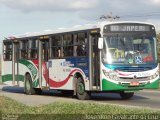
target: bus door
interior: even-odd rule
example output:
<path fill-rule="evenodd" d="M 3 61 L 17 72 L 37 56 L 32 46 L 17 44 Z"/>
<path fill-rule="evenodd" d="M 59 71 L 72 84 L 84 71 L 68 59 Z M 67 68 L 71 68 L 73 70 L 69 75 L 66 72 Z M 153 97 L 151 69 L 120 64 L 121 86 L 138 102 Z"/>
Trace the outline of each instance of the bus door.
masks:
<path fill-rule="evenodd" d="M 90 55 L 90 64 L 91 62 L 90 67 L 91 65 L 90 70 L 91 68 L 90 72 L 91 71 L 90 73 L 91 81 L 90 85 L 93 90 L 100 90 L 100 62 L 99 57 L 100 59 L 99 55 L 98 44 L 98 38 L 99 34 L 91 34 L 90 37 L 90 53 L 89 51 Z"/>
<path fill-rule="evenodd" d="M 16 41 L 13 41 L 12 45 L 13 45 L 12 49 L 13 47 L 12 54 L 12 81 L 13 79 L 12 84 L 15 85 L 19 86 L 19 42 L 15 40 Z"/>
<path fill-rule="evenodd" d="M 49 39 L 43 39 L 39 41 L 39 65 L 38 63 L 39 67 L 39 76 L 40 86 L 41 88 L 50 87 L 48 86 L 49 82 L 49 77 L 48 62 L 49 48 Z"/>

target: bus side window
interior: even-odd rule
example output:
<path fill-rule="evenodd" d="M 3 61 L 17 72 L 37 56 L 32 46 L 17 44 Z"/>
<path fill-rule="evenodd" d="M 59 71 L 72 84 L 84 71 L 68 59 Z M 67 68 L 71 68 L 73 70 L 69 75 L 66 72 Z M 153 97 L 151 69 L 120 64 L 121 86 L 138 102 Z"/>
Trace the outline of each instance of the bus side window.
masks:
<path fill-rule="evenodd" d="M 71 34 L 67 34 L 63 36 L 63 45 L 64 57 L 68 57 L 73 56 L 73 36 Z"/>
<path fill-rule="evenodd" d="M 53 36 L 51 39 L 51 49 L 50 47 L 51 53 L 51 58 L 60 58 L 62 56 L 61 49 L 61 36 L 60 36 L 56 35 L 58 36 Z"/>
<path fill-rule="evenodd" d="M 28 57 L 28 40 L 24 40 L 20 42 L 20 59 L 27 59 Z"/>
<path fill-rule="evenodd" d="M 5 61 L 11 61 L 12 59 L 12 42 L 7 42 L 3 43 L 4 47 L 3 48 L 3 54 L 4 56 L 3 57 Z"/>
<path fill-rule="evenodd" d="M 77 56 L 84 56 L 85 53 L 84 52 L 82 45 L 81 46 L 79 42 L 79 46 L 78 44 L 77 48 L 76 52 L 77 50 Z"/>
<path fill-rule="evenodd" d="M 76 45 L 77 43 L 77 50 L 76 48 L 77 56 L 86 56 L 87 52 L 87 34 L 83 33 L 79 33 L 78 36 L 77 41 Z"/>
<path fill-rule="evenodd" d="M 32 59 L 38 59 L 38 40 L 34 39 L 36 40 L 30 40 L 29 43 L 29 58 Z"/>

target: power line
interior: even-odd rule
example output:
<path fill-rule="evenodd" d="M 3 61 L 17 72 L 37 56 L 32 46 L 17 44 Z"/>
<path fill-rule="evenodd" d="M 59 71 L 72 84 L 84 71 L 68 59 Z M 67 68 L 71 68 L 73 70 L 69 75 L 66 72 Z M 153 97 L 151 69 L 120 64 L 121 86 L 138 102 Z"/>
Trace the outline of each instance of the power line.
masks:
<path fill-rule="evenodd" d="M 116 20 L 121 18 L 118 16 L 113 16 L 112 12 L 110 12 L 110 13 L 106 15 L 102 15 L 99 19 L 103 19 L 111 21 Z"/>
<path fill-rule="evenodd" d="M 102 15 L 99 19 L 113 20 L 117 19 L 115 20 L 122 18 L 143 18 L 156 16 L 155 17 L 157 16 L 158 18 L 160 16 L 160 12 L 151 12 L 147 13 L 135 14 L 134 13 L 126 15 L 113 16 L 112 12 L 106 15 Z"/>

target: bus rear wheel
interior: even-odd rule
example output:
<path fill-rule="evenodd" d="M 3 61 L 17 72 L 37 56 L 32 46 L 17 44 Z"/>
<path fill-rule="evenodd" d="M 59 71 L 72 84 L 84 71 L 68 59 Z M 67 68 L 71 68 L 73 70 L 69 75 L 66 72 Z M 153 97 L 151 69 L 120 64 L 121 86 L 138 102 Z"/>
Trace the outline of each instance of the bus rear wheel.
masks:
<path fill-rule="evenodd" d="M 87 91 L 85 91 L 85 86 L 83 81 L 81 77 L 79 77 L 77 81 L 76 88 L 76 94 L 78 99 L 81 100 L 86 100 L 90 99 L 90 93 Z"/>
<path fill-rule="evenodd" d="M 127 100 L 125 99 L 130 99 L 132 96 L 133 98 L 134 92 L 127 93 L 123 92 L 121 92 L 120 95 L 122 99 Z"/>
<path fill-rule="evenodd" d="M 28 73 L 25 77 L 25 86 L 24 90 L 25 88 L 25 92 L 28 96 L 29 95 L 35 94 L 35 92 L 32 86 L 32 79 L 30 75 Z"/>

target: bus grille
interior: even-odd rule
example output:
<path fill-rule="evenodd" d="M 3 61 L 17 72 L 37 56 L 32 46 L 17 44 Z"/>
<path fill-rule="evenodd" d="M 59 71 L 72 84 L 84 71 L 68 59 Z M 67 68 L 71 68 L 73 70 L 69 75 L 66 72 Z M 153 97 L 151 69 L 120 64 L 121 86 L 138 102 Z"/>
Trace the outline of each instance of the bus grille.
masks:
<path fill-rule="evenodd" d="M 118 70 L 124 72 L 140 72 L 150 70 L 153 68 L 151 67 L 126 67 L 122 68 L 118 68 L 114 70 Z"/>
<path fill-rule="evenodd" d="M 134 78 L 124 77 L 120 77 L 119 81 L 122 82 L 134 82 L 132 81 L 137 82 L 139 82 L 149 80 L 149 77 L 142 77 Z"/>

